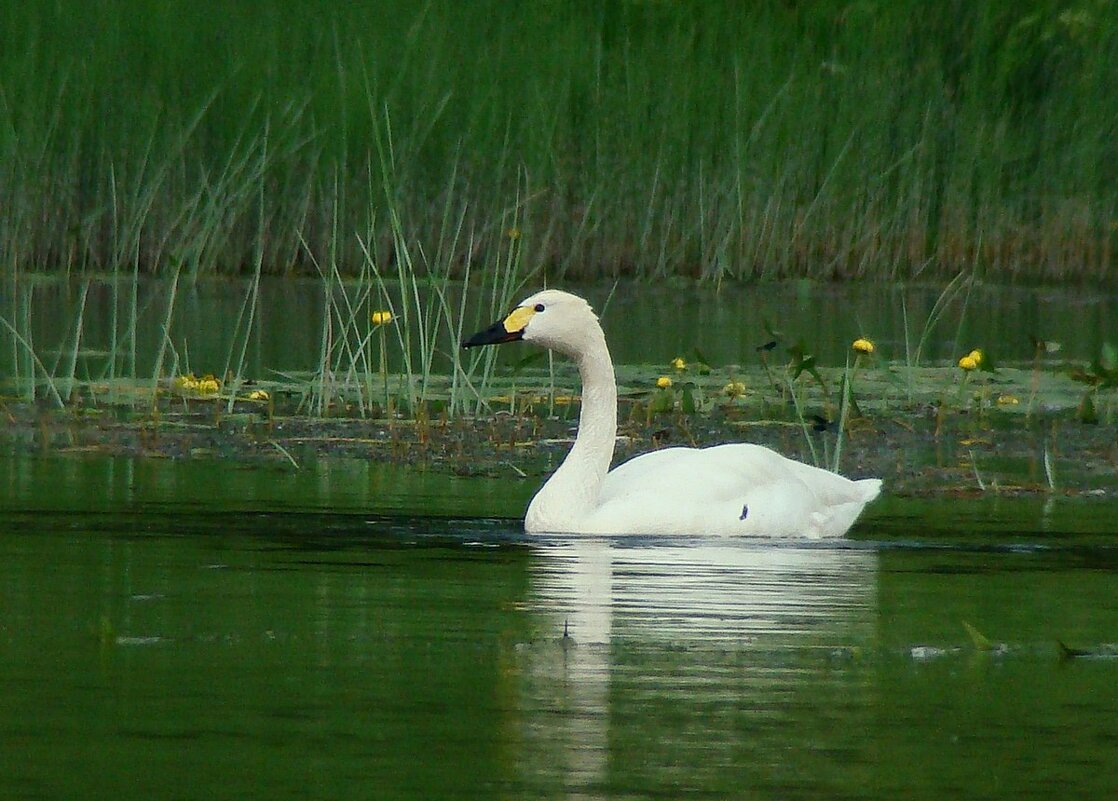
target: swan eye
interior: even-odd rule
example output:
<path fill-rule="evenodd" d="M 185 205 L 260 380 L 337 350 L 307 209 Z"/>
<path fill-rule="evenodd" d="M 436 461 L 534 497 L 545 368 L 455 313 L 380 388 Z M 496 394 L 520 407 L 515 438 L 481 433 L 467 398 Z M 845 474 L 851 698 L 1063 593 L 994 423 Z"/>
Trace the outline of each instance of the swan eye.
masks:
<path fill-rule="evenodd" d="M 541 312 L 545 311 L 545 306 L 541 303 L 537 303 L 534 308 L 534 311 L 538 313 Z"/>

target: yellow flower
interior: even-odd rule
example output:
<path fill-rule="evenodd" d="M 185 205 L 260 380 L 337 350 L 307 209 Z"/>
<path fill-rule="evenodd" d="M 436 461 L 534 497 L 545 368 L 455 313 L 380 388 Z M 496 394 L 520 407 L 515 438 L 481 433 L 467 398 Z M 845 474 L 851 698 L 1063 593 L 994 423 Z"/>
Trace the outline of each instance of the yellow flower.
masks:
<path fill-rule="evenodd" d="M 974 360 L 976 365 L 981 365 L 983 361 L 983 354 L 982 350 L 978 349 L 974 349 L 967 355 Z"/>
<path fill-rule="evenodd" d="M 1015 396 L 1007 394 L 998 395 L 997 404 L 1002 405 L 1019 405 L 1019 399 Z"/>
<path fill-rule="evenodd" d="M 370 318 L 373 325 L 378 326 L 392 322 L 393 316 L 391 312 L 387 310 L 378 310 L 372 312 Z"/>
<path fill-rule="evenodd" d="M 723 386 L 723 393 L 732 398 L 736 398 L 745 394 L 746 388 L 743 382 L 737 381 L 732 381 Z"/>
<path fill-rule="evenodd" d="M 269 401 L 269 395 L 267 391 L 261 389 L 257 389 L 250 392 L 247 399 L 254 401 Z"/>
<path fill-rule="evenodd" d="M 506 235 L 511 241 L 515 241 L 521 237 L 521 232 L 519 228 L 515 227 L 511 227 L 506 231 Z"/>
<path fill-rule="evenodd" d="M 979 362 L 970 354 L 959 359 L 958 366 L 965 371 L 972 371 L 978 368 Z"/>
<path fill-rule="evenodd" d="M 178 376 L 172 382 L 173 388 L 182 393 L 192 392 L 196 391 L 199 383 L 198 379 L 192 373 Z"/>
<path fill-rule="evenodd" d="M 200 395 L 208 395 L 217 394 L 220 390 L 220 382 L 211 374 L 207 374 L 206 376 L 198 380 L 195 389 Z"/>
<path fill-rule="evenodd" d="M 675 357 L 670 363 L 671 367 L 677 370 L 683 371 L 682 370 L 686 369 L 687 365 L 686 361 L 681 357 Z"/>
<path fill-rule="evenodd" d="M 667 389 L 672 387 L 673 383 L 671 378 L 667 376 L 660 376 L 657 380 L 656 384 L 658 388 L 663 389 Z"/>
<path fill-rule="evenodd" d="M 866 338 L 859 338 L 854 340 L 851 347 L 856 352 L 864 354 L 872 354 L 875 350 L 875 346 L 873 342 Z"/>

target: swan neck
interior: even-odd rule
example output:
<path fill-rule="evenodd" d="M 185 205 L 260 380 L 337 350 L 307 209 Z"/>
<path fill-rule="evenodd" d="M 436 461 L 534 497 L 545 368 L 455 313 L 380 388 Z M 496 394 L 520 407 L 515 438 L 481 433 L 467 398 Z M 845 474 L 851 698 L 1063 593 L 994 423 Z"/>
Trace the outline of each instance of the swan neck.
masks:
<path fill-rule="evenodd" d="M 609 351 L 603 335 L 599 333 L 598 340 L 578 357 L 578 366 L 582 387 L 582 399 L 578 435 L 571 454 L 590 461 L 599 477 L 603 480 L 612 459 L 617 429 L 617 393 L 614 369 Z"/>
<path fill-rule="evenodd" d="M 613 366 L 603 334 L 599 327 L 580 351 L 570 354 L 577 362 L 582 385 L 582 398 L 578 432 L 573 446 L 561 464 L 530 504 L 526 518 L 526 528 L 530 531 L 581 531 L 585 520 L 599 506 L 603 484 L 613 456 L 617 422 L 617 393 Z"/>

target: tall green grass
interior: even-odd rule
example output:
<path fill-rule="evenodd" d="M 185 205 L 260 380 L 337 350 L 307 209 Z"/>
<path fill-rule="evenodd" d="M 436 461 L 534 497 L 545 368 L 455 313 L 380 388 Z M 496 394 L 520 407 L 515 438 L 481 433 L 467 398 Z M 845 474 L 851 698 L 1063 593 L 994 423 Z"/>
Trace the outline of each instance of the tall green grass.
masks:
<path fill-rule="evenodd" d="M 990 279 L 1091 280 L 1113 279 L 1118 195 L 1118 96 L 1112 85 L 1118 56 L 1118 5 L 1090 0 L 1028 0 L 1015 4 L 876 0 L 800 3 L 697 0 L 584 3 L 429 0 L 260 0 L 250 3 L 173 0 L 0 2 L 0 271 L 88 271 L 181 274 L 302 272 L 333 263 L 345 276 L 410 257 L 411 269 L 435 262 L 459 278 L 468 264 L 494 270 L 515 223 L 524 271 L 552 281 L 616 276 L 730 278 L 947 278 L 976 263 Z"/>

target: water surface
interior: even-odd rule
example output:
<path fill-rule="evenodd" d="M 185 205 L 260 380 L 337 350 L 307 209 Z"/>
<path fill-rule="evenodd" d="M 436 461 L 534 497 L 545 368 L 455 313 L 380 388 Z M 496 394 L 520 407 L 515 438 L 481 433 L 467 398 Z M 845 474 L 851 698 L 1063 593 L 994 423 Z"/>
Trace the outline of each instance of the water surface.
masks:
<path fill-rule="evenodd" d="M 851 341 L 858 336 L 872 336 L 883 358 L 902 361 L 924 341 L 920 361 L 953 360 L 979 346 L 1000 363 L 1031 362 L 1035 354 L 1033 337 L 1060 343 L 1062 349 L 1052 358 L 1086 362 L 1098 356 L 1103 343 L 1118 338 L 1118 293 L 1099 290 L 977 285 L 941 305 L 942 285 L 788 283 L 676 287 L 637 285 L 570 287 L 588 297 L 599 313 L 617 364 L 665 364 L 680 355 L 693 359 L 697 350 L 714 366 L 757 363 L 756 348 L 772 339 L 774 328 L 786 345 L 799 341 L 826 366 L 842 367 Z M 340 321 L 332 317 L 333 328 L 324 327 L 326 283 L 308 279 L 264 278 L 251 327 L 247 323 L 245 300 L 251 297 L 249 281 L 219 279 L 175 283 L 154 279 L 128 280 L 92 279 L 83 283 L 26 276 L 0 282 L 0 310 L 52 369 L 72 347 L 74 331 L 80 321 L 82 333 L 77 378 L 98 378 L 105 369 L 106 355 L 115 343 L 120 359 L 118 369 L 139 378 L 151 377 L 163 339 L 163 326 L 170 321 L 163 366 L 219 375 L 238 369 L 244 348 L 243 374 L 260 380 L 319 368 L 324 343 L 341 339 Z M 472 287 L 461 307 L 461 286 L 451 286 L 448 301 L 455 314 L 453 325 L 431 323 L 427 329 L 436 344 L 434 370 L 445 374 L 451 369 L 446 354 L 458 346 L 458 309 L 463 307 L 462 333 L 468 335 L 509 309 L 494 306 L 487 290 Z M 6 330 L 0 330 L 0 376 L 12 373 L 21 348 Z M 358 331 L 367 331 L 367 312 L 389 305 L 384 296 L 375 296 L 355 310 Z M 402 368 L 396 328 L 387 333 L 386 355 L 390 371 Z M 400 315 L 412 295 L 389 283 L 392 308 Z M 434 321 L 439 304 L 424 290 L 422 315 Z M 417 366 L 423 353 L 416 324 L 408 332 Z M 355 285 L 348 285 L 348 298 L 364 297 Z M 136 318 L 133 366 L 132 303 Z M 527 288 L 508 301 L 517 302 L 530 292 Z M 339 308 L 350 309 L 334 289 Z M 511 364 L 523 357 L 508 355 Z"/>
<path fill-rule="evenodd" d="M 873 506 L 851 540 L 835 544 L 746 543 L 706 538 L 524 537 L 514 516 L 531 488 L 352 465 L 308 466 L 305 475 L 226 464 L 0 458 L 0 644 L 1 795 L 14 798 L 678 798 L 993 798 L 1109 797 L 1118 776 L 1118 562 L 1113 501 L 957 503 L 887 499 Z"/>

